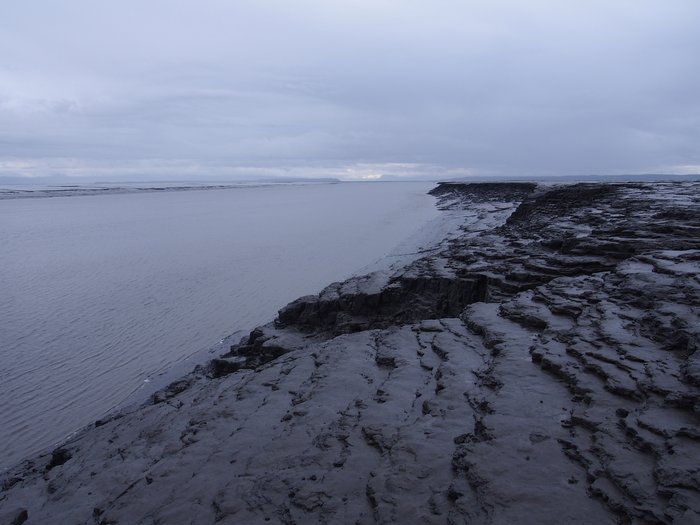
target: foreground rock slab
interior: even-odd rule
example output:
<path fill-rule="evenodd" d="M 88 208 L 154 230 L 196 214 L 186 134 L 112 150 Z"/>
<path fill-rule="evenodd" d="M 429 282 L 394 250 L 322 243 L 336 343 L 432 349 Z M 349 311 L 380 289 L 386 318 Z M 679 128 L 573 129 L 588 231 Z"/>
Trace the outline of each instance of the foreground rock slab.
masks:
<path fill-rule="evenodd" d="M 436 242 L 421 258 L 404 267 L 333 284 L 317 296 L 302 297 L 282 310 L 275 322 L 256 329 L 231 351 L 153 396 L 150 403 L 101 420 L 49 454 L 28 460 L 5 474 L 0 495 L 0 516 L 8 523 L 166 524 L 269 523 L 700 523 L 700 316 L 700 184 L 668 184 L 586 184 L 546 187 L 529 184 L 442 184 L 434 192 L 446 214 L 458 215 L 464 223 L 458 235 Z"/>

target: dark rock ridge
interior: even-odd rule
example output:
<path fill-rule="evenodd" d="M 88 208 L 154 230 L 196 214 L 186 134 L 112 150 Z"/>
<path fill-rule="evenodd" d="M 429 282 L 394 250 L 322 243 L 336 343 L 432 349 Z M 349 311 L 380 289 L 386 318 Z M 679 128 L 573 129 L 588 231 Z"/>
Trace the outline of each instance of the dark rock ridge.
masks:
<path fill-rule="evenodd" d="M 440 184 L 433 192 L 445 216 L 462 220 L 461 231 L 422 250 L 425 255 L 402 267 L 332 284 L 317 296 L 302 297 L 281 310 L 276 321 L 256 329 L 226 354 L 154 395 L 151 403 L 97 422 L 51 453 L 28 460 L 5 474 L 0 493 L 0 515 L 6 522 L 128 524 L 185 523 L 700 523 L 700 318 L 700 183 L 535 185 L 524 183 L 498 184 Z"/>
<path fill-rule="evenodd" d="M 280 310 L 276 324 L 279 328 L 294 327 L 307 332 L 318 332 L 329 331 L 336 335 L 376 328 L 385 328 L 390 325 L 425 319 L 433 319 L 443 317 L 456 317 L 469 304 L 486 299 L 487 281 L 486 276 L 476 275 L 463 278 L 433 277 L 400 277 L 389 280 L 388 284 L 376 293 L 344 293 L 342 284 L 331 285 L 318 296 L 302 297 Z"/>
<path fill-rule="evenodd" d="M 509 183 L 496 182 L 492 183 L 439 183 L 437 187 L 428 193 L 439 198 L 440 205 L 444 208 L 458 208 L 463 206 L 467 203 L 498 202 L 521 202 L 536 190 L 538 184 L 527 182 L 515 182 Z"/>

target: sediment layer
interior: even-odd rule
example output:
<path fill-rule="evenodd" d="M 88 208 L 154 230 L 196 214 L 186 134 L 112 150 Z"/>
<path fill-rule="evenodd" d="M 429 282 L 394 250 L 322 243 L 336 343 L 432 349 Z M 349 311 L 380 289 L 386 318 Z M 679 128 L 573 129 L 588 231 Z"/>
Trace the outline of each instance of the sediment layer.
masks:
<path fill-rule="evenodd" d="M 380 272 L 331 285 L 317 296 L 302 297 L 281 310 L 275 322 L 258 328 L 226 354 L 154 395 L 149 404 L 98 422 L 50 454 L 28 460 L 6 474 L 0 494 L 1 522 L 121 524 L 204 523 L 700 523 L 700 318 L 700 183 L 582 184 L 549 187 L 505 184 L 442 184 L 433 191 L 442 210 L 464 216 L 460 235 L 438 243 L 424 256 L 398 271 Z"/>

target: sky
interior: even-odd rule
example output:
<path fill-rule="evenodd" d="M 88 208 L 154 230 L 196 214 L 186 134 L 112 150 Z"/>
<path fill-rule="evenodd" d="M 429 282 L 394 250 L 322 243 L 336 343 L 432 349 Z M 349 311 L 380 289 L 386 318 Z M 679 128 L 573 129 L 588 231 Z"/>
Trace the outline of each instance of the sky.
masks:
<path fill-rule="evenodd" d="M 278 176 L 338 177 L 344 179 L 477 177 L 655 173 L 700 174 L 700 2 L 696 0 L 324 0 L 104 0 L 24 0 L 0 5 L 0 177 L 66 176 L 100 180 L 231 180 Z"/>

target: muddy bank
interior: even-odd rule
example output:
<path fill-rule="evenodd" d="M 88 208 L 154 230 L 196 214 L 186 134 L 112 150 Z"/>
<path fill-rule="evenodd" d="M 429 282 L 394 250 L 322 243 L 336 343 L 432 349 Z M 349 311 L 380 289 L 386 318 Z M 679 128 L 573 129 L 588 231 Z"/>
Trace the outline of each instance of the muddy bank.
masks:
<path fill-rule="evenodd" d="M 700 326 L 700 184 L 696 183 L 539 185 L 527 184 L 442 184 L 433 191 L 441 208 L 464 219 L 461 232 L 408 265 L 332 284 L 317 296 L 302 297 L 281 310 L 275 322 L 259 327 L 219 358 L 159 392 L 144 406 L 99 422 L 52 453 L 20 464 L 2 479 L 0 514 L 6 522 L 129 524 L 182 523 L 692 523 L 700 522 L 700 356 L 697 352 Z"/>

